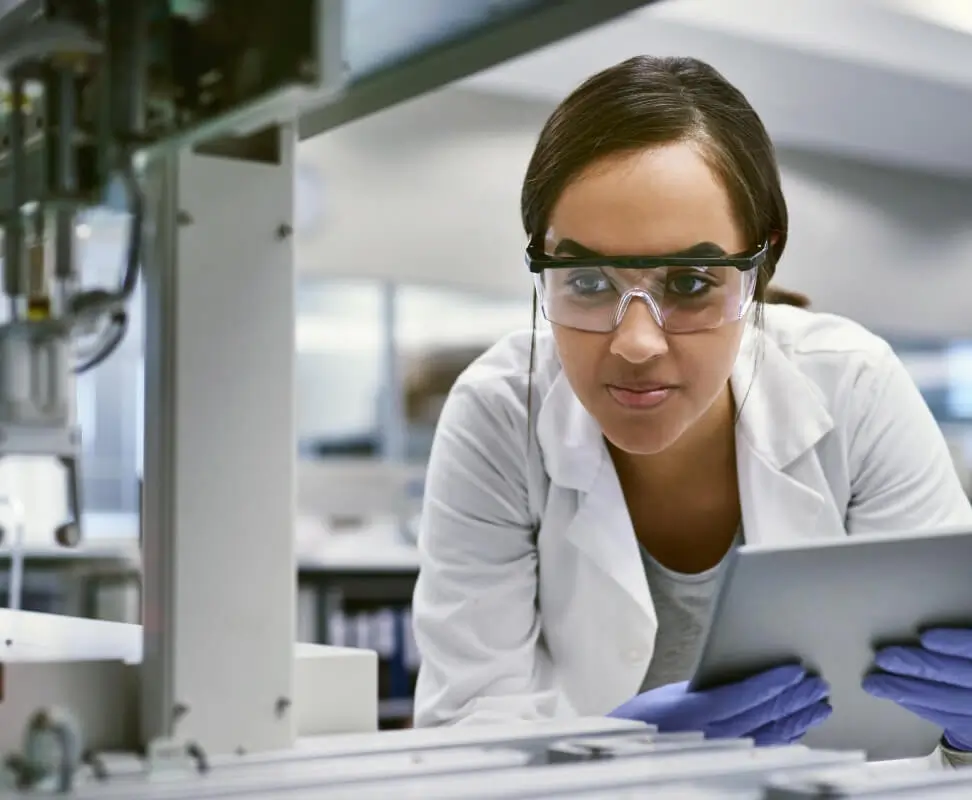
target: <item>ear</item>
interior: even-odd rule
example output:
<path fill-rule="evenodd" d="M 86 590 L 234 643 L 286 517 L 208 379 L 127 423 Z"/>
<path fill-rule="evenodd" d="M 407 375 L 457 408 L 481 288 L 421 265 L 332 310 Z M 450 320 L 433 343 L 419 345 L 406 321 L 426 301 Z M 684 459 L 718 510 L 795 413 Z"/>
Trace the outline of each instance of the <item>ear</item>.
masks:
<path fill-rule="evenodd" d="M 775 247 L 779 243 L 781 236 L 779 231 L 771 231 L 769 238 L 769 243 L 771 247 Z"/>

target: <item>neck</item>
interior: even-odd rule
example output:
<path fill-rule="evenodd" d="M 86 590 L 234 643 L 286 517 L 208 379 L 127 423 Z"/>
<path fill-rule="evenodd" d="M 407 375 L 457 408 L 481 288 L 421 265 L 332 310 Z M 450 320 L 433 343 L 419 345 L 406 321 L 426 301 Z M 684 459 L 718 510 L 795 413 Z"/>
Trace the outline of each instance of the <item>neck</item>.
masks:
<path fill-rule="evenodd" d="M 649 455 L 623 453 L 610 446 L 613 459 L 619 472 L 624 473 L 641 484 L 660 487 L 666 484 L 684 485 L 687 478 L 692 478 L 695 485 L 702 474 L 725 474 L 726 479 L 735 479 L 735 404 L 728 383 L 722 393 L 702 417 L 671 446 L 660 453 Z"/>
<path fill-rule="evenodd" d="M 656 560 L 679 572 L 698 573 L 718 564 L 724 557 L 739 529 L 741 515 L 735 457 L 735 408 L 729 386 L 702 418 L 673 445 L 661 453 L 649 456 L 637 456 L 612 450 L 613 458 L 637 538 Z"/>

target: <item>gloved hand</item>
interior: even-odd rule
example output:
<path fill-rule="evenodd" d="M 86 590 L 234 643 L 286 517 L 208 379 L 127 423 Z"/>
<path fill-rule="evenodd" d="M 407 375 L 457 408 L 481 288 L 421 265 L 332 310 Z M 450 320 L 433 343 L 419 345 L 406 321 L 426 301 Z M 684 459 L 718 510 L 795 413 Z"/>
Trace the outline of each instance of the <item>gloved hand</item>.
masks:
<path fill-rule="evenodd" d="M 942 727 L 946 744 L 956 750 L 972 752 L 972 630 L 939 628 L 926 630 L 920 637 L 921 647 L 890 646 L 877 651 L 874 663 L 881 671 L 867 676 L 861 686 L 872 696 L 892 701 L 922 718 Z"/>
<path fill-rule="evenodd" d="M 752 738 L 757 745 L 789 744 L 798 740 L 811 728 L 823 722 L 833 711 L 826 702 L 829 688 L 822 679 L 809 676 L 800 666 L 785 666 L 764 672 L 737 683 L 705 691 L 689 692 L 687 683 L 670 684 L 638 695 L 615 710 L 608 716 L 642 721 L 656 726 L 662 732 L 701 731 L 708 738 Z"/>

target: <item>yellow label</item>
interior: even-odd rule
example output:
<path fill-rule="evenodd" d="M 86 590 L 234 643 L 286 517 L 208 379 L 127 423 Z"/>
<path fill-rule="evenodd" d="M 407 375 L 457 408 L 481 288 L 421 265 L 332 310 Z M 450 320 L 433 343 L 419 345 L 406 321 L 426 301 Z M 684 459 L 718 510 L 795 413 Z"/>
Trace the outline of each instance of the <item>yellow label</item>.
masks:
<path fill-rule="evenodd" d="M 43 321 L 49 319 L 50 315 L 50 302 L 48 298 L 33 298 L 28 301 L 27 314 L 28 321 Z"/>

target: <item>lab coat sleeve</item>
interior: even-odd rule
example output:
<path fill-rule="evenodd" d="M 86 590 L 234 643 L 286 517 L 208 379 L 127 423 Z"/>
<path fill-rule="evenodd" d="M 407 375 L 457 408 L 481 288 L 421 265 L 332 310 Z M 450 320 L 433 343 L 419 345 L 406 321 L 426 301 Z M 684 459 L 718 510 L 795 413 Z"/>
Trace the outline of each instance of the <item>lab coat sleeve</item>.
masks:
<path fill-rule="evenodd" d="M 553 690 L 541 688 L 535 523 L 529 509 L 526 472 L 527 450 L 526 410 L 507 385 L 497 388 L 492 381 L 476 383 L 460 380 L 444 405 L 430 454 L 419 540 L 420 572 L 413 599 L 413 627 L 421 659 L 415 698 L 414 721 L 417 727 L 463 722 L 494 722 L 546 718 L 554 715 L 558 700 Z"/>
<path fill-rule="evenodd" d="M 850 468 L 851 476 L 851 494 L 847 517 L 847 533 L 886 533 L 944 529 L 972 525 L 972 508 L 960 482 L 942 432 L 913 381 L 898 357 L 889 348 L 873 365 L 861 371 L 851 394 Z"/>

